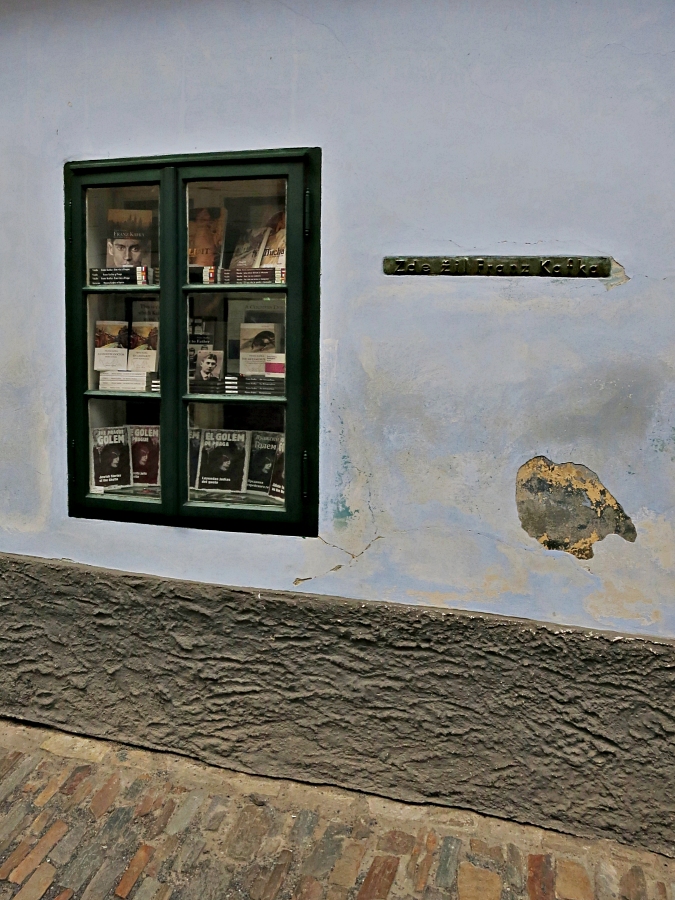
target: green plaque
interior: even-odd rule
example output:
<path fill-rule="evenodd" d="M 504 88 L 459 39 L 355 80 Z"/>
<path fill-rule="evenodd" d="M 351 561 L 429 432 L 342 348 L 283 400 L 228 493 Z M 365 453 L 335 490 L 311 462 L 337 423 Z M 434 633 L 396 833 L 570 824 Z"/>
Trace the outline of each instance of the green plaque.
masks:
<path fill-rule="evenodd" d="M 460 276 L 534 277 L 571 278 L 606 278 L 610 276 L 611 268 L 611 257 L 570 256 L 513 256 L 509 257 L 495 256 L 458 256 L 448 257 L 400 256 L 398 257 L 385 257 L 383 261 L 383 272 L 388 275 L 437 275 Z"/>

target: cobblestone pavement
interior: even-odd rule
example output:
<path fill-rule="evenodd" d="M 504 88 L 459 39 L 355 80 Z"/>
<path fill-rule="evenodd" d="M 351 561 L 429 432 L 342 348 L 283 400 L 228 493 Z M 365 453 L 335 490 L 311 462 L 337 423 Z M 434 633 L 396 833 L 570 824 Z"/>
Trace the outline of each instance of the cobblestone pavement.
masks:
<path fill-rule="evenodd" d="M 448 808 L 405 804 L 352 792 L 243 775 L 167 755 L 0 721 L 0 900 L 116 900 L 222 900 L 403 900 L 408 897 L 429 900 L 675 900 L 675 860 L 607 841 L 580 839 Z"/>

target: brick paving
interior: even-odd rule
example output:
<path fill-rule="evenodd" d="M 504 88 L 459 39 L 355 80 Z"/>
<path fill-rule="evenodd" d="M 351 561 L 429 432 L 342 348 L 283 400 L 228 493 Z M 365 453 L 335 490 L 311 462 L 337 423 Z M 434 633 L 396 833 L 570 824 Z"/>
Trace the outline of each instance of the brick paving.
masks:
<path fill-rule="evenodd" d="M 168 754 L 142 751 L 0 720 L 0 900 L 317 900 L 667 900 L 675 900 L 675 859 L 603 840 L 580 839 L 444 807 L 405 804 L 352 792 L 242 775 Z"/>

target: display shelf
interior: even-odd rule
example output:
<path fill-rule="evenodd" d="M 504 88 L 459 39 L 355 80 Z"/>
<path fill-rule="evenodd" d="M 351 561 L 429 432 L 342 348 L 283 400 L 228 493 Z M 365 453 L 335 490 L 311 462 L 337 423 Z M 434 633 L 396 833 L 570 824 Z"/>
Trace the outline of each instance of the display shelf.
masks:
<path fill-rule="evenodd" d="M 132 391 L 111 391 L 85 390 L 85 396 L 99 398 L 118 399 L 146 399 L 161 400 L 161 391 L 146 392 Z"/>
<path fill-rule="evenodd" d="M 285 404 L 287 400 L 286 396 L 281 395 L 277 396 L 260 395 L 252 394 L 205 394 L 187 393 L 183 395 L 182 400 L 190 402 L 225 403 L 229 402 L 240 403 L 260 403 Z"/>

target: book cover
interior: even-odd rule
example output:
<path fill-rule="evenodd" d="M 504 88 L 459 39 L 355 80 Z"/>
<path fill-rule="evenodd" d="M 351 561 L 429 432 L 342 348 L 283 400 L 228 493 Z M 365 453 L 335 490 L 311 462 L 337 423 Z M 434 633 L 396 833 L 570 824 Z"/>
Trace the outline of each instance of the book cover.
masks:
<path fill-rule="evenodd" d="M 114 209 L 109 209 L 107 217 L 108 227 L 106 262 L 106 268 L 151 266 L 151 244 L 152 210 Z"/>
<path fill-rule="evenodd" d="M 142 426 L 133 425 L 128 427 L 131 460 L 132 480 L 133 484 L 159 485 L 160 441 L 160 425 Z"/>
<path fill-rule="evenodd" d="M 133 322 L 132 327 L 128 360 L 128 369 L 132 371 L 151 372 L 157 371 L 157 359 L 159 328 L 159 322 Z"/>
<path fill-rule="evenodd" d="M 188 363 L 189 377 L 194 378 L 196 370 L 198 353 L 201 351 L 213 351 L 213 336 L 206 333 L 191 333 L 188 338 Z"/>
<path fill-rule="evenodd" d="M 91 488 L 93 492 L 101 492 L 131 484 L 131 476 L 127 427 L 125 426 L 91 428 L 92 457 L 91 474 Z"/>
<path fill-rule="evenodd" d="M 254 493 L 269 494 L 274 464 L 281 435 L 278 433 L 253 431 L 251 435 L 251 444 L 249 465 L 247 481 L 247 490 Z"/>
<path fill-rule="evenodd" d="M 198 489 L 241 492 L 246 490 L 246 473 L 250 443 L 250 432 L 215 429 L 203 429 L 197 480 Z"/>
<path fill-rule="evenodd" d="M 285 211 L 281 211 L 270 219 L 266 224 L 271 229 L 264 250 L 260 265 L 262 267 L 273 267 L 277 269 L 285 268 L 286 264 L 286 220 Z"/>
<path fill-rule="evenodd" d="M 205 349 L 199 349 L 196 354 L 195 369 L 193 380 L 195 389 L 198 393 L 201 387 L 206 385 L 213 386 L 222 379 L 224 351 Z"/>
<path fill-rule="evenodd" d="M 154 283 L 154 271 L 151 267 L 145 266 L 123 266 L 125 267 L 103 268 L 90 268 L 89 273 L 89 281 L 91 285 L 123 284 L 136 285 L 145 285 Z"/>
<path fill-rule="evenodd" d="M 201 207 L 189 209 L 188 234 L 188 261 L 190 265 L 205 267 L 212 267 L 217 266 L 220 260 L 227 219 L 227 211 L 224 207 L 220 208 Z"/>
<path fill-rule="evenodd" d="M 94 349 L 94 370 L 99 371 L 110 369 L 127 369 L 127 350 L 129 342 L 128 326 L 126 321 L 97 321 L 95 326 Z"/>
<path fill-rule="evenodd" d="M 190 427 L 189 430 L 189 486 L 195 489 L 197 482 L 197 476 L 201 446 L 202 430 L 201 428 Z"/>
<path fill-rule="evenodd" d="M 238 268 L 259 268 L 269 234 L 271 229 L 267 227 L 250 229 L 246 231 L 237 244 L 233 253 L 229 268 L 230 270 Z"/>
<path fill-rule="evenodd" d="M 265 375 L 265 355 L 276 353 L 276 323 L 241 323 L 240 328 L 240 360 L 239 371 L 241 375 Z"/>
<path fill-rule="evenodd" d="M 240 349 L 240 327 L 243 322 L 274 322 L 277 326 L 275 336 L 279 345 L 278 352 L 284 352 L 285 297 L 277 295 L 272 297 L 265 297 L 248 300 L 230 299 L 228 309 L 227 332 L 227 373 L 234 375 L 239 375 Z"/>
<path fill-rule="evenodd" d="M 285 436 L 281 434 L 274 463 L 269 491 L 269 496 L 278 500 L 283 500 L 285 496 Z"/>

